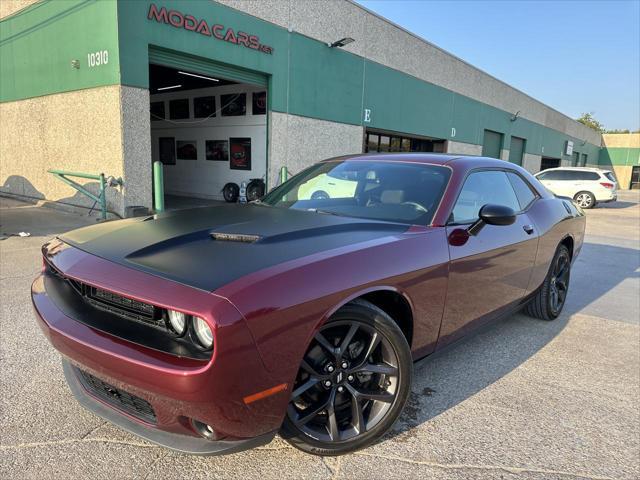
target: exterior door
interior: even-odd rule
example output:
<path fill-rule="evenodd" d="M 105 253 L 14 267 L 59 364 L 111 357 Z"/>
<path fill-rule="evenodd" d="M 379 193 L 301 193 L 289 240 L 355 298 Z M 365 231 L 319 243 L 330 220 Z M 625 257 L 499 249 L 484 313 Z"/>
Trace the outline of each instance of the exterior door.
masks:
<path fill-rule="evenodd" d="M 447 297 L 438 348 L 462 336 L 479 325 L 496 317 L 522 299 L 527 289 L 537 250 L 538 234 L 525 209 L 537 198 L 526 182 L 516 175 L 524 186 L 519 198 L 507 172 L 492 170 L 474 172 L 468 176 L 453 210 L 447 232 L 449 240 L 450 268 Z M 515 223 L 508 226 L 497 226 L 487 225 L 475 236 L 464 237 L 465 229 L 477 219 L 480 208 L 487 204 L 498 204 L 508 206 L 518 213 Z M 525 199 L 527 189 L 530 197 Z"/>
<path fill-rule="evenodd" d="M 512 136 L 511 138 L 509 154 L 509 162 L 522 166 L 525 144 L 525 139 L 518 137 Z"/>
<path fill-rule="evenodd" d="M 489 130 L 485 130 L 484 133 L 482 156 L 500 159 L 503 140 L 503 136 L 501 133 Z"/>

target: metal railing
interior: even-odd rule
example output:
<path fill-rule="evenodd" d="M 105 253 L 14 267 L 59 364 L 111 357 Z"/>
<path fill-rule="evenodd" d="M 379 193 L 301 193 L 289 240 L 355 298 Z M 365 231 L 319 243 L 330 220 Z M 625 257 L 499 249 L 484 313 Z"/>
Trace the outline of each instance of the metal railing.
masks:
<path fill-rule="evenodd" d="M 50 169 L 47 171 L 68 185 L 74 188 L 94 201 L 94 204 L 91 208 L 92 211 L 96 203 L 100 203 L 101 213 L 101 218 L 106 221 L 107 217 L 106 192 L 107 181 L 104 173 L 96 174 L 89 174 L 81 172 L 76 172 L 54 169 Z M 66 177 L 74 177 L 99 181 L 99 195 L 95 195 L 78 183 Z M 122 184 L 122 180 L 115 180 L 115 184 Z"/>

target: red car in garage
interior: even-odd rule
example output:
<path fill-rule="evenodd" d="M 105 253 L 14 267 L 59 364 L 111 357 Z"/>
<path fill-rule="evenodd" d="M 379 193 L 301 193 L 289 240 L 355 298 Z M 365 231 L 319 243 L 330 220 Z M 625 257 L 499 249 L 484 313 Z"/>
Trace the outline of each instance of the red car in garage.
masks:
<path fill-rule="evenodd" d="M 568 199 L 551 195 L 528 171 L 507 162 L 486 158 L 423 154 L 381 154 L 335 158 L 318 163 L 271 191 L 261 200 L 247 205 L 231 204 L 191 209 L 98 224 L 64 234 L 43 246 L 43 270 L 32 285 L 32 299 L 40 327 L 63 358 L 63 369 L 72 392 L 84 407 L 141 437 L 180 451 L 201 454 L 229 453 L 269 442 L 277 432 L 296 447 L 315 454 L 336 455 L 364 447 L 382 436 L 400 415 L 411 388 L 412 362 L 432 354 L 488 322 L 523 308 L 532 316 L 549 321 L 558 317 L 566 300 L 571 266 L 581 249 L 585 225 L 584 213 Z M 322 185 L 323 195 L 314 195 L 314 185 Z"/>

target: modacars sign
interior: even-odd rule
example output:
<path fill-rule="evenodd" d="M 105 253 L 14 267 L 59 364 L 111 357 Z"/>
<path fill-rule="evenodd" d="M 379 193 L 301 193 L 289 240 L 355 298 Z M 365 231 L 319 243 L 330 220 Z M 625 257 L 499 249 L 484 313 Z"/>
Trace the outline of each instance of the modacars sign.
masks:
<path fill-rule="evenodd" d="M 241 31 L 235 31 L 230 27 L 228 28 L 223 25 L 214 23 L 210 24 L 205 19 L 198 19 L 191 15 L 180 12 L 176 10 L 168 10 L 164 7 L 159 9 L 155 4 L 151 4 L 148 14 L 148 19 L 161 23 L 169 24 L 174 27 L 187 30 L 224 41 L 242 46 L 268 54 L 272 54 L 274 49 L 270 46 L 261 44 L 258 36 L 249 34 Z"/>

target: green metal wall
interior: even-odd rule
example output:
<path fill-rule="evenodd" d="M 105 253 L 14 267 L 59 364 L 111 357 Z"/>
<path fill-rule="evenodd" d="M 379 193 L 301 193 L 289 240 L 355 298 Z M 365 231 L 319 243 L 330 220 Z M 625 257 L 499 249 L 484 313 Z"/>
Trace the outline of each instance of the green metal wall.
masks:
<path fill-rule="evenodd" d="M 621 147 L 615 148 L 605 148 L 601 149 L 598 165 L 607 166 L 631 166 L 640 165 L 640 148 L 629 148 Z"/>
<path fill-rule="evenodd" d="M 41 2 L 0 21 L 0 101 L 5 102 L 55 93 L 116 84 L 120 81 L 117 35 L 117 11 L 115 0 L 66 0 Z M 87 54 L 108 51 L 108 64 L 89 67 Z M 72 68 L 72 60 L 79 60 L 80 69 Z"/>
<path fill-rule="evenodd" d="M 216 3 L 207 1 L 149 0 L 123 1 L 116 3 L 112 0 L 71 0 L 66 2 L 46 1 L 2 22 L 0 52 L 3 63 L 1 101 L 117 83 L 148 89 L 149 46 L 184 53 L 196 58 L 236 66 L 265 75 L 269 82 L 270 108 L 274 111 L 344 123 L 481 145 L 485 129 L 503 133 L 503 145 L 510 145 L 511 134 L 525 139 L 526 153 L 566 159 L 562 154 L 566 140 L 574 140 L 575 150 L 589 154 L 590 159 L 598 158 L 599 147 L 522 118 L 511 121 L 512 114 L 339 49 L 330 49 L 325 44 Z M 259 36 L 261 42 L 273 47 L 273 54 L 267 54 L 146 18 L 152 3 L 206 20 L 209 25 L 216 23 Z M 71 59 L 78 58 L 85 63 L 87 52 L 109 48 L 110 62 L 107 67 L 75 70 L 70 67 Z M 369 121 L 364 120 L 365 108 L 370 112 Z"/>

